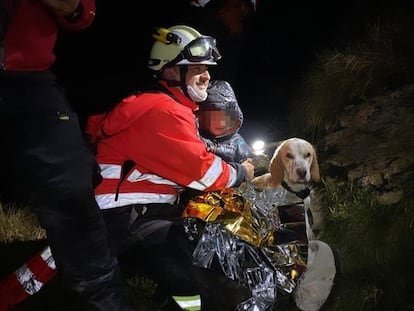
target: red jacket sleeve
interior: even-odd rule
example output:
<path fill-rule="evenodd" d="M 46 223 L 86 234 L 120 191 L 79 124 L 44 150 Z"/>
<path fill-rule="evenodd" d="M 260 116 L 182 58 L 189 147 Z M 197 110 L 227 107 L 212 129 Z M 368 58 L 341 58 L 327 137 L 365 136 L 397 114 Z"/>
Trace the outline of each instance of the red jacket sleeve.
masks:
<path fill-rule="evenodd" d="M 166 109 L 167 104 L 165 101 L 164 105 L 157 106 L 157 108 L 151 110 L 140 120 L 135 123 L 131 128 L 130 137 L 128 140 L 131 154 L 129 155 L 134 161 L 148 170 L 175 182 L 180 185 L 189 186 L 194 182 L 201 181 L 206 174 L 215 176 L 205 186 L 204 191 L 208 190 L 211 191 L 227 188 L 231 179 L 232 173 L 229 165 L 212 153 L 207 151 L 206 145 L 199 138 L 194 116 L 191 110 L 186 107 L 174 103 Z M 213 166 L 217 169 L 212 170 Z"/>

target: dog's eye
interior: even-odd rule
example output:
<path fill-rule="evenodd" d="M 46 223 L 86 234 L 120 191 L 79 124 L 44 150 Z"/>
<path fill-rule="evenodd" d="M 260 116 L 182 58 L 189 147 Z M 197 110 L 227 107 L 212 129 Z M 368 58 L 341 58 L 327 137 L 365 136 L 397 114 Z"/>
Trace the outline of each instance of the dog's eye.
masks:
<path fill-rule="evenodd" d="M 294 157 L 291 153 L 287 153 L 286 156 L 288 158 L 293 159 Z"/>
<path fill-rule="evenodd" d="M 309 152 L 305 154 L 305 158 L 309 158 L 311 155 L 311 153 Z"/>

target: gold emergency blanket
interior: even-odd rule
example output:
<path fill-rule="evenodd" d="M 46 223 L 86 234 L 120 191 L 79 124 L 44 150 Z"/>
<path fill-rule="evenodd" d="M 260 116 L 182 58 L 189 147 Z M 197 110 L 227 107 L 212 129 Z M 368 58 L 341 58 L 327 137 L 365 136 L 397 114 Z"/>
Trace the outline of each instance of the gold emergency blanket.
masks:
<path fill-rule="evenodd" d="M 209 269 L 214 259 L 219 262 L 224 273 L 227 277 L 249 287 L 252 293 L 252 297 L 238 306 L 238 310 L 265 310 L 276 302 L 277 290 L 290 294 L 294 291 L 297 280 L 306 267 L 307 253 L 307 241 L 304 228 L 301 224 L 303 213 L 303 204 L 297 201 L 291 204 L 291 200 L 286 201 L 286 194 L 284 190 L 271 190 L 257 193 L 250 187 L 246 187 L 243 191 L 238 189 L 226 189 L 220 192 L 204 193 L 193 198 L 188 204 L 183 213 L 185 220 L 186 230 L 199 238 L 198 244 L 193 256 L 194 264 Z M 201 220 L 206 223 L 202 228 L 195 226 L 195 219 Z M 281 219 L 279 212 L 292 215 L 291 210 L 297 215 L 291 219 L 289 215 Z"/>
<path fill-rule="evenodd" d="M 260 233 L 264 225 L 252 216 L 250 203 L 235 189 L 225 189 L 219 193 L 215 192 L 201 194 L 189 203 L 183 213 L 183 217 L 196 217 L 206 221 L 219 223 L 230 232 L 255 246 L 260 246 L 264 243 L 273 243 L 273 232 L 269 231 L 264 238 Z M 266 241 L 269 237 L 270 241 Z"/>

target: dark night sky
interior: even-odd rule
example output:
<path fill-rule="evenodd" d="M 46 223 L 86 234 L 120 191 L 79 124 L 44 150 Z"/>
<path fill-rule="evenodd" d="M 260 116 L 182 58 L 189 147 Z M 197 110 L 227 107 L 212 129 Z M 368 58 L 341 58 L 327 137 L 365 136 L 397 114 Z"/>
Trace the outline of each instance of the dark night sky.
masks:
<path fill-rule="evenodd" d="M 213 0 L 204 8 L 196 8 L 188 5 L 187 0 L 131 1 L 127 0 L 111 1 L 97 0 L 97 14 L 95 22 L 91 28 L 81 33 L 62 35 L 57 46 L 58 59 L 56 66 L 75 108 L 80 113 L 81 119 L 93 113 L 102 111 L 126 92 L 138 88 L 149 78 L 149 71 L 144 67 L 153 41 L 150 34 L 155 26 L 167 27 L 182 23 L 195 27 L 203 33 L 216 37 L 219 49 L 223 57 L 218 66 L 211 70 L 212 78 L 228 80 L 233 86 L 245 115 L 245 120 L 241 133 L 249 139 L 267 134 L 267 125 L 280 126 L 282 133 L 289 100 L 307 67 L 312 61 L 318 49 L 341 45 L 341 37 L 359 29 L 360 17 L 372 12 L 368 1 L 325 0 L 305 1 L 294 1 L 258 0 L 257 12 L 245 21 L 245 29 L 241 34 L 231 35 L 215 17 L 215 5 L 220 4 L 222 0 Z"/>

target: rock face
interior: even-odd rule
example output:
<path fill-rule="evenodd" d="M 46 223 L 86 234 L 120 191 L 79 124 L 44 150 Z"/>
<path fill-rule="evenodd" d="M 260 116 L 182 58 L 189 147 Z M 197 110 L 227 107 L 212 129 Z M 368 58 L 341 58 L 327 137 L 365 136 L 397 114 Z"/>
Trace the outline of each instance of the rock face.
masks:
<path fill-rule="evenodd" d="M 318 143 L 321 164 L 324 169 L 325 175 L 337 179 L 347 180 L 365 187 L 372 187 L 376 192 L 378 201 L 383 204 L 394 204 L 399 202 L 406 196 L 414 193 L 414 83 L 390 93 L 372 98 L 356 105 L 347 106 L 345 110 L 337 116 L 335 124 L 328 128 L 327 132 Z"/>

